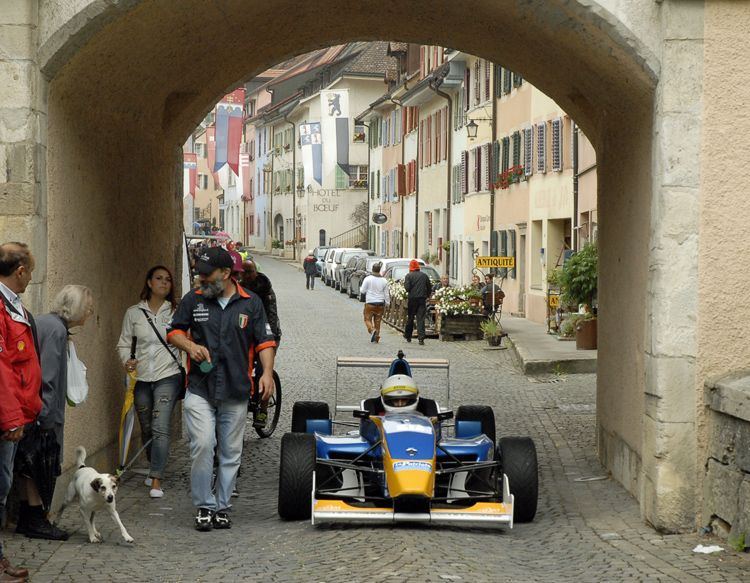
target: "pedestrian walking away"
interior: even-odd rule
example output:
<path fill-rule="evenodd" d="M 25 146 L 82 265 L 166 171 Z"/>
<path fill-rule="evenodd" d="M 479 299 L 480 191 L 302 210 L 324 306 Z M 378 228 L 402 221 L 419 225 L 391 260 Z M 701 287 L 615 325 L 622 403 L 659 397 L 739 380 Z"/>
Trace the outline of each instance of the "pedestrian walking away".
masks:
<path fill-rule="evenodd" d="M 428 275 L 421 271 L 419 263 L 415 258 L 410 263 L 410 271 L 404 279 L 404 285 L 405 289 L 408 294 L 407 313 L 407 321 L 405 326 L 404 337 L 408 342 L 412 342 L 412 336 L 414 328 L 414 319 L 416 316 L 418 339 L 420 345 L 424 345 L 425 333 L 426 304 L 431 292 L 431 281 Z"/>
<path fill-rule="evenodd" d="M 317 259 L 314 254 L 314 250 L 309 250 L 308 256 L 303 260 L 304 271 L 306 278 L 306 289 L 310 290 L 314 289 L 315 278 L 317 273 L 316 263 Z"/>
<path fill-rule="evenodd" d="M 32 315 L 24 307 L 20 296 L 26 289 L 31 279 L 35 264 L 33 255 L 26 244 L 13 242 L 0 246 L 0 353 L 0 525 L 3 518 L 4 508 L 12 482 L 14 459 L 18 443 L 23 436 L 25 425 L 34 421 L 41 410 L 42 403 L 40 394 L 41 374 L 36 326 Z M 0 583 L 20 583 L 29 577 L 28 569 L 20 567 L 13 567 L 5 556 L 0 541 Z"/>
<path fill-rule="evenodd" d="M 128 373 L 135 371 L 137 381 L 134 387 L 134 405 L 141 429 L 142 443 L 147 444 L 146 455 L 149 462 L 149 474 L 145 481 L 146 486 L 150 487 L 150 498 L 160 498 L 164 496 L 162 482 L 170 447 L 170 430 L 174 407 L 184 387 L 178 348 L 166 344 L 167 327 L 177 307 L 174 291 L 174 279 L 170 270 L 166 266 L 156 265 L 147 272 L 140 296 L 141 302 L 126 310 L 117 347 L 120 360 Z M 136 338 L 136 359 L 132 360 L 130 355 L 133 339 Z"/>
<path fill-rule="evenodd" d="M 381 274 L 382 262 L 376 262 L 372 268 L 372 273 L 363 280 L 360 290 L 361 294 L 365 295 L 364 319 L 371 342 L 379 343 L 381 322 L 385 308 L 390 305 L 390 298 L 388 282 Z"/>
<path fill-rule="evenodd" d="M 253 353 L 257 354 L 264 368 L 257 389 L 262 400 L 270 398 L 274 391 L 273 370 L 275 341 L 260 298 L 242 288 L 231 275 L 234 263 L 227 250 L 217 247 L 201 253 L 196 264 L 201 288 L 189 292 L 181 301 L 167 330 L 168 341 L 187 353 L 191 361 L 188 376 L 187 392 L 184 403 L 186 428 L 190 443 L 192 501 L 197 510 L 195 528 L 202 531 L 230 528 L 231 494 L 235 484 L 241 456 L 249 399 L 252 391 Z M 218 447 L 219 463 L 215 485 L 212 490 L 214 450 Z"/>

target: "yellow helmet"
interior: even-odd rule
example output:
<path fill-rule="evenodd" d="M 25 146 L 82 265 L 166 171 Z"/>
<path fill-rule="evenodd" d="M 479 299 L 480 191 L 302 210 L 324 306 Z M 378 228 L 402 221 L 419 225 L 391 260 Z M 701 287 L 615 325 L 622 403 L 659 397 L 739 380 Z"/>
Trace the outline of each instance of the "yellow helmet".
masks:
<path fill-rule="evenodd" d="M 400 374 L 396 374 L 389 377 L 383 384 L 381 388 L 381 400 L 386 413 L 411 413 L 416 411 L 419 398 L 419 392 L 415 382 L 410 376 Z"/>

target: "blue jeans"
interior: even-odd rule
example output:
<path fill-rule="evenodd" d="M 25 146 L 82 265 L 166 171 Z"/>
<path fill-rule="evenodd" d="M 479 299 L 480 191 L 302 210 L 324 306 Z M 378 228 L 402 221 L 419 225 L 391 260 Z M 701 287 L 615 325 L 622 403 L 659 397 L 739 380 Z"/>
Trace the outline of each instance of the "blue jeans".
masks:
<path fill-rule="evenodd" d="M 0 524 L 2 524 L 5 504 L 12 485 L 13 475 L 13 463 L 17 447 L 17 443 L 9 442 L 11 441 L 0 440 Z M 0 558 L 4 557 L 2 550 L 2 545 L 0 542 Z"/>
<path fill-rule="evenodd" d="M 215 512 L 225 512 L 232 509 L 231 494 L 234 487 L 241 458 L 244 431 L 246 426 L 248 405 L 248 401 L 232 402 L 210 402 L 202 397 L 192 394 L 188 389 L 184 403 L 186 429 L 190 442 L 192 502 L 196 508 L 205 508 Z M 214 494 L 212 490 L 212 481 L 214 452 L 218 439 L 218 468 Z"/>
<path fill-rule="evenodd" d="M 139 381 L 134 386 L 134 405 L 141 428 L 142 441 L 145 445 L 152 438 L 151 444 L 146 448 L 148 458 L 150 462 L 150 477 L 162 480 L 170 446 L 170 425 L 177 395 L 180 389 L 181 373 L 164 378 L 152 383 Z"/>
<path fill-rule="evenodd" d="M 307 274 L 306 275 L 306 286 L 309 290 L 314 288 L 315 280 L 315 275 Z"/>

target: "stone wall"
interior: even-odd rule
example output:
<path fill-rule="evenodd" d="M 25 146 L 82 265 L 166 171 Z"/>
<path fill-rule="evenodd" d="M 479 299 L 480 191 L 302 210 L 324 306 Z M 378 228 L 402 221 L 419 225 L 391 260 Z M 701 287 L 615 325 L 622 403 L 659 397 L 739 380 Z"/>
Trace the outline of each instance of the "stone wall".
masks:
<path fill-rule="evenodd" d="M 712 528 L 715 534 L 723 538 L 737 538 L 743 532 L 750 537 L 750 370 L 741 370 L 706 382 L 704 392 L 705 400 L 708 407 L 708 439 L 703 488 L 702 523 Z"/>

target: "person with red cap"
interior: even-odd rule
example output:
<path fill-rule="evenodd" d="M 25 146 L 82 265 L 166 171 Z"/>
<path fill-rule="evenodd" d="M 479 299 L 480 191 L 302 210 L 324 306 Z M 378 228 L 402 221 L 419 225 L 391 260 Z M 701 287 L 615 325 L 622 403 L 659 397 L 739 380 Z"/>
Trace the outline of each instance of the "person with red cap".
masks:
<path fill-rule="evenodd" d="M 414 319 L 416 316 L 417 322 L 417 328 L 419 344 L 424 346 L 425 329 L 426 303 L 431 293 L 431 281 L 428 275 L 421 271 L 419 263 L 415 258 L 410 263 L 410 272 L 406 276 L 404 280 L 404 287 L 408 294 L 407 317 L 407 321 L 405 326 L 404 337 L 408 342 L 411 342 L 414 328 Z"/>

